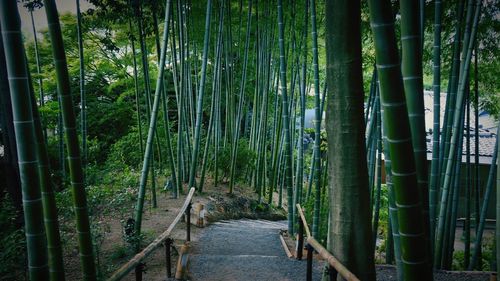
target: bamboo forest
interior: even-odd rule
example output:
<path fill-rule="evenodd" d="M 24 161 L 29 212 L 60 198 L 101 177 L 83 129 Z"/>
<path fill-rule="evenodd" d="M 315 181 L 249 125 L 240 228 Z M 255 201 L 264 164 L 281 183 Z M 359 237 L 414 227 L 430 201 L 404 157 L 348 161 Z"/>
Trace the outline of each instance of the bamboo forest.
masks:
<path fill-rule="evenodd" d="M 136 280 L 275 281 L 304 280 L 399 280 L 488 281 L 497 280 L 500 260 L 500 48 L 500 1 L 488 0 L 4 0 L 0 3 L 0 280 Z"/>

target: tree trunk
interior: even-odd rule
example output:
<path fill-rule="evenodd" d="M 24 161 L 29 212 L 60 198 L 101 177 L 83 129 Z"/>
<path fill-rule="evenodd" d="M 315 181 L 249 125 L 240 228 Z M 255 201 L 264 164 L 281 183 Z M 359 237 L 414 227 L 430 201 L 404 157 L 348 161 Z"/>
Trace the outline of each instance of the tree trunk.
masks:
<path fill-rule="evenodd" d="M 43 211 L 38 173 L 38 166 L 33 118 L 31 110 L 31 101 L 28 83 L 28 72 L 21 30 L 21 24 L 16 1 L 0 1 L 0 20 L 2 28 L 2 36 L 8 80 L 12 105 L 12 119 L 14 126 L 17 147 L 17 151 L 22 193 L 25 227 L 29 280 L 49 280 L 49 273 L 47 247 L 43 219 Z"/>
<path fill-rule="evenodd" d="M 88 213 L 85 186 L 83 182 L 83 174 L 82 163 L 80 155 L 80 148 L 77 134 L 75 113 L 74 112 L 74 105 L 71 94 L 70 83 L 70 79 L 67 66 L 66 56 L 64 50 L 64 46 L 57 8 L 54 0 L 45 0 L 44 2 L 52 48 L 57 79 L 58 90 L 58 94 L 61 104 L 61 112 L 65 135 L 73 198 L 73 205 L 75 212 L 79 247 L 83 276 L 83 280 L 95 280 L 96 274 L 90 224 Z"/>
<path fill-rule="evenodd" d="M 327 125 L 330 181 L 330 213 L 331 227 L 329 233 L 329 250 L 348 268 L 361 280 L 375 280 L 374 259 L 371 228 L 371 218 L 369 198 L 368 177 L 364 135 L 363 90 L 361 58 L 360 1 L 326 1 L 326 24 L 327 80 L 336 87 L 328 87 Z"/>

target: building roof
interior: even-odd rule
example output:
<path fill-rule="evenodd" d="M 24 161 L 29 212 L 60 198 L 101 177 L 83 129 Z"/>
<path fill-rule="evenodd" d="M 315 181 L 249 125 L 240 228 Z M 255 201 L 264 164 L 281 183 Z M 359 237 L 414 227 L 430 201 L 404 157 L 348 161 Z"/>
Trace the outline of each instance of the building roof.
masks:
<path fill-rule="evenodd" d="M 498 123 L 487 111 L 480 110 L 479 115 L 479 164 L 491 164 L 493 153 L 495 149 L 496 135 Z M 428 161 L 432 159 L 433 114 L 433 91 L 424 91 L 425 122 L 426 126 L 427 155 Z M 470 121 L 470 148 L 471 162 L 474 163 L 475 153 L 475 118 L 473 108 L 471 108 Z M 314 119 L 315 113 L 314 109 L 305 109 L 305 128 L 314 128 Z M 442 128 L 446 103 L 446 93 L 441 93 L 440 104 L 440 114 L 441 118 L 440 125 Z M 467 144 L 465 138 L 467 134 L 464 127 L 464 137 L 463 146 L 462 161 L 466 163 L 466 152 Z M 299 128 L 299 116 L 296 118 L 297 128 Z M 323 123 L 326 115 L 323 112 Z"/>
<path fill-rule="evenodd" d="M 481 110 L 479 113 L 479 130 L 479 164 L 491 164 L 493 153 L 495 149 L 496 135 L 498 123 L 488 112 Z M 432 159 L 433 113 L 433 93 L 430 91 L 425 91 L 424 94 L 425 118 L 427 137 L 426 136 L 427 144 L 427 154 L 428 160 Z M 475 132 L 475 117 L 473 113 L 473 109 L 471 107 L 470 124 L 470 148 L 471 162 L 474 162 L 475 152 L 475 143 L 476 139 Z M 442 127 L 446 102 L 446 94 L 441 92 L 440 107 L 440 113 L 441 119 L 440 124 Z M 466 141 L 466 134 L 467 136 L 466 128 L 464 128 L 464 137 L 463 146 L 462 161 L 466 163 L 466 150 L 467 146 Z"/>

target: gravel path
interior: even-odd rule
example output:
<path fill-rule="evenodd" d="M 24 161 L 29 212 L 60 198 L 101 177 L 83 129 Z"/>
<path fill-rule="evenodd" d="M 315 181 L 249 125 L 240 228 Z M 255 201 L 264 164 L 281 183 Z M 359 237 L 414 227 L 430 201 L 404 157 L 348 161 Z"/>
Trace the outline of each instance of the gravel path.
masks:
<path fill-rule="evenodd" d="M 269 280 L 276 281 L 302 281 L 306 279 L 306 263 L 305 258 L 301 261 L 290 259 L 286 256 L 279 239 L 279 230 L 287 228 L 286 221 L 275 222 L 263 220 L 233 220 L 214 223 L 202 231 L 197 242 L 193 242 L 192 253 L 190 257 L 190 265 L 189 269 L 191 280 L 218 281 L 241 281 L 254 280 L 265 281 Z M 437 271 L 434 276 L 436 281 L 488 281 L 490 277 L 490 273 L 451 272 Z M 390 281 L 396 281 L 396 269 L 392 266 L 376 266 L 377 280 Z M 320 273 L 324 263 L 313 260 L 313 280 L 321 280 Z"/>
<path fill-rule="evenodd" d="M 258 280 L 271 280 L 275 281 L 282 280 L 295 280 L 299 281 L 305 280 L 306 270 L 306 260 L 298 261 L 287 257 L 280 243 L 278 230 L 287 228 L 286 221 L 274 222 L 262 220 L 238 220 L 236 221 L 226 221 L 215 223 L 206 229 L 201 235 L 199 240 L 193 246 L 193 252 L 190 259 L 190 273 L 193 280 L 219 281 Z M 321 264 L 315 262 L 313 279 L 318 281 Z"/>

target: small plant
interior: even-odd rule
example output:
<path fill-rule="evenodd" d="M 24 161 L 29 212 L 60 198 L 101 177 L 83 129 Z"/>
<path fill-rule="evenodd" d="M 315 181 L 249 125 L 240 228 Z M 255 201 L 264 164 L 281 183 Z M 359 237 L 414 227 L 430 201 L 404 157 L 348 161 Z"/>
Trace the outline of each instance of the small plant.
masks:
<path fill-rule="evenodd" d="M 110 255 L 110 259 L 113 261 L 117 261 L 125 258 L 129 256 L 130 254 L 130 248 L 122 244 L 117 244 L 119 245 L 115 245 L 111 251 Z"/>
<path fill-rule="evenodd" d="M 465 258 L 465 256 L 464 251 L 460 250 L 456 250 L 453 252 L 452 269 L 453 270 L 464 270 L 465 268 L 464 264 Z"/>

